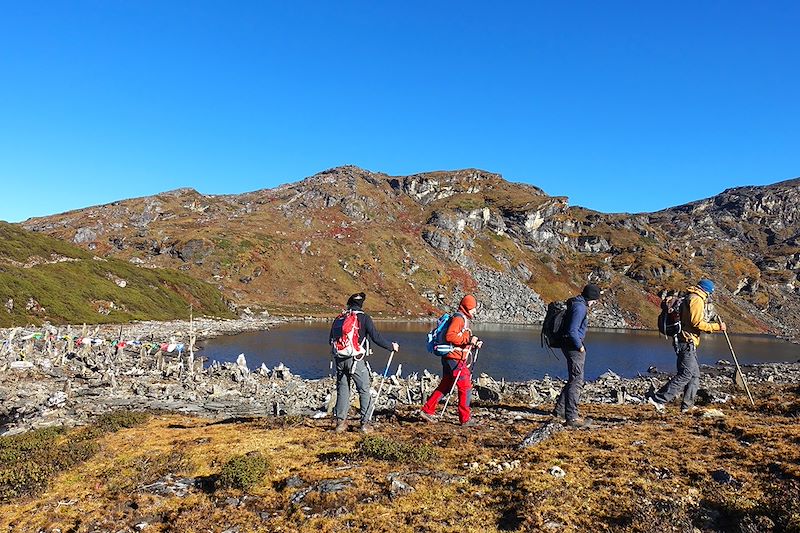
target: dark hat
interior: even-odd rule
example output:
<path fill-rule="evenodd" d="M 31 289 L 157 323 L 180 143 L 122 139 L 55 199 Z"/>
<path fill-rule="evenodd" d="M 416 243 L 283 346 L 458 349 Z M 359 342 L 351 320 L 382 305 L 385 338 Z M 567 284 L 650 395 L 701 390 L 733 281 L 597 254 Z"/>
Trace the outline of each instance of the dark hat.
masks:
<path fill-rule="evenodd" d="M 362 293 L 357 293 L 350 296 L 347 302 L 347 307 L 362 307 L 366 297 L 365 293 L 361 292 Z"/>
<path fill-rule="evenodd" d="M 598 300 L 602 293 L 600 287 L 594 284 L 587 284 L 583 289 L 581 294 L 587 301 L 592 300 Z"/>

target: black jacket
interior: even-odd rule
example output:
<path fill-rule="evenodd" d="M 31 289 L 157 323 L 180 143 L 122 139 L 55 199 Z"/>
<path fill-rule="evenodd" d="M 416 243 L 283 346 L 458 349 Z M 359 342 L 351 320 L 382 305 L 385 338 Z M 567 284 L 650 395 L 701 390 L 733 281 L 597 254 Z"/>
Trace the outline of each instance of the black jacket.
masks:
<path fill-rule="evenodd" d="M 392 350 L 391 342 L 387 341 L 377 330 L 371 317 L 365 313 L 358 307 L 351 307 L 348 309 L 355 311 L 359 311 L 357 318 L 359 322 L 359 335 L 361 339 L 368 338 L 372 342 L 388 351 Z M 329 337 L 329 343 L 331 343 L 340 337 L 341 333 L 341 329 L 336 327 L 336 323 L 334 320 L 334 324 L 331 329 Z"/>

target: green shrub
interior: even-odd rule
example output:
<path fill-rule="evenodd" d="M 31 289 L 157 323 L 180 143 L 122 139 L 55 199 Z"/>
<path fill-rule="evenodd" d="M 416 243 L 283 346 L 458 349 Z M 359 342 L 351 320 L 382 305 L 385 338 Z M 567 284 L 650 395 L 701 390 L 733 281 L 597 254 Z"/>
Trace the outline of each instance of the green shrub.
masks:
<path fill-rule="evenodd" d="M 23 496 L 35 494 L 46 488 L 54 471 L 51 467 L 33 462 L 25 462 L 20 464 L 16 464 L 13 468 L 5 468 L 0 471 L 0 502 L 7 502 L 16 498 Z"/>
<path fill-rule="evenodd" d="M 63 427 L 49 427 L 32 430 L 24 433 L 6 437 L 0 437 L 0 467 L 18 462 L 25 459 L 33 453 L 54 448 L 59 437 L 63 435 L 65 431 Z"/>
<path fill-rule="evenodd" d="M 35 494 L 46 488 L 53 477 L 66 470 L 91 458 L 99 449 L 99 445 L 92 440 L 75 439 L 71 437 L 63 438 L 64 427 L 53 427 L 34 430 L 27 433 L 0 439 L 0 501 L 4 502 L 18 497 Z"/>
<path fill-rule="evenodd" d="M 64 470 L 76 465 L 84 462 L 94 456 L 99 450 L 99 444 L 93 441 L 85 441 L 68 439 L 65 443 L 58 447 L 57 452 L 52 458 L 51 465 L 58 471 Z"/>
<path fill-rule="evenodd" d="M 104 433 L 111 433 L 126 428 L 131 428 L 142 424 L 148 421 L 150 417 L 148 413 L 136 411 L 124 410 L 117 410 L 102 415 L 95 421 L 94 425 Z"/>
<path fill-rule="evenodd" d="M 235 456 L 226 462 L 223 466 L 217 481 L 218 486 L 224 488 L 234 488 L 244 490 L 256 485 L 262 481 L 271 468 L 271 464 L 269 460 L 258 452 L 251 452 L 245 455 Z"/>
<path fill-rule="evenodd" d="M 402 462 L 423 463 L 434 459 L 437 455 L 434 449 L 427 445 L 423 444 L 413 444 L 379 436 L 366 436 L 359 443 L 359 451 L 362 456 L 388 461 L 397 462 Z"/>
<path fill-rule="evenodd" d="M 63 427 L 53 427 L 37 429 L 21 434 L 0 438 L 0 502 L 5 502 L 19 497 L 34 495 L 47 487 L 52 479 L 63 471 L 85 462 L 98 452 L 100 446 L 95 440 L 104 434 L 135 426 L 149 420 L 148 413 L 121 410 L 105 414 L 98 418 L 93 425 L 75 430 L 70 433 Z"/>

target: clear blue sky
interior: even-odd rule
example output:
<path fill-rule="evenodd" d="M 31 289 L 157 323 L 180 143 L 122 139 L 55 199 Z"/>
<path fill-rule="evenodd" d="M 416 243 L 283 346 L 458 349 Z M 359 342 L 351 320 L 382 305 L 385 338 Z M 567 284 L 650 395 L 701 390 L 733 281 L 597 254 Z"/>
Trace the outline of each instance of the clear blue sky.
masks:
<path fill-rule="evenodd" d="M 509 180 L 533 183 L 553 195 L 569 195 L 571 203 L 603 211 L 651 211 L 712 195 L 731 186 L 771 183 L 800 175 L 800 5 L 797 1 L 587 2 L 513 2 L 183 1 L 106 0 L 61 2 L 0 0 L 0 179 L 4 185 L 0 219 L 13 221 L 190 185 L 203 193 L 235 193 L 280 185 L 337 165 L 352 164 L 392 174 L 474 167 L 502 173 Z"/>

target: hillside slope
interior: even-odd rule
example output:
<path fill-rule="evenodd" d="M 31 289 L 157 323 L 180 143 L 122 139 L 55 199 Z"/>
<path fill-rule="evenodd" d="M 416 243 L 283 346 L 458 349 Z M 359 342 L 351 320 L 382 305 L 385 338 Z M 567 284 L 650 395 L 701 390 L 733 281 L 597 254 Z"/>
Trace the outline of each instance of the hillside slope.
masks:
<path fill-rule="evenodd" d="M 70 244 L 48 236 L 30 232 L 4 222 L 0 222 L 0 301 L 4 305 L 0 310 L 0 327 L 16 326 L 47 321 L 54 323 L 102 323 L 152 319 L 161 320 L 188 317 L 190 305 L 194 307 L 195 313 L 222 316 L 231 316 L 223 297 L 213 286 L 176 271 L 165 269 L 145 269 L 115 258 L 100 258 Z"/>
<path fill-rule="evenodd" d="M 799 217 L 800 179 L 767 186 L 732 189 L 706 200 L 650 214 L 605 214 L 569 205 L 565 197 L 550 197 L 536 187 L 508 182 L 498 175 L 474 169 L 396 177 L 348 166 L 325 171 L 297 183 L 238 195 L 212 196 L 185 189 L 29 220 L 23 226 L 79 245 L 101 256 L 115 256 L 144 265 L 177 268 L 196 278 L 211 281 L 234 302 L 278 311 L 329 314 L 339 309 L 349 293 L 365 289 L 370 310 L 388 315 L 425 316 L 451 305 L 463 291 L 475 291 L 484 305 L 483 319 L 529 323 L 542 318 L 545 302 L 575 293 L 589 280 L 610 289 L 601 306 L 594 308 L 594 325 L 652 327 L 658 308 L 657 292 L 662 288 L 679 288 L 705 275 L 718 281 L 717 309 L 737 331 L 794 333 L 800 330 L 800 301 L 797 284 L 800 273 Z"/>

